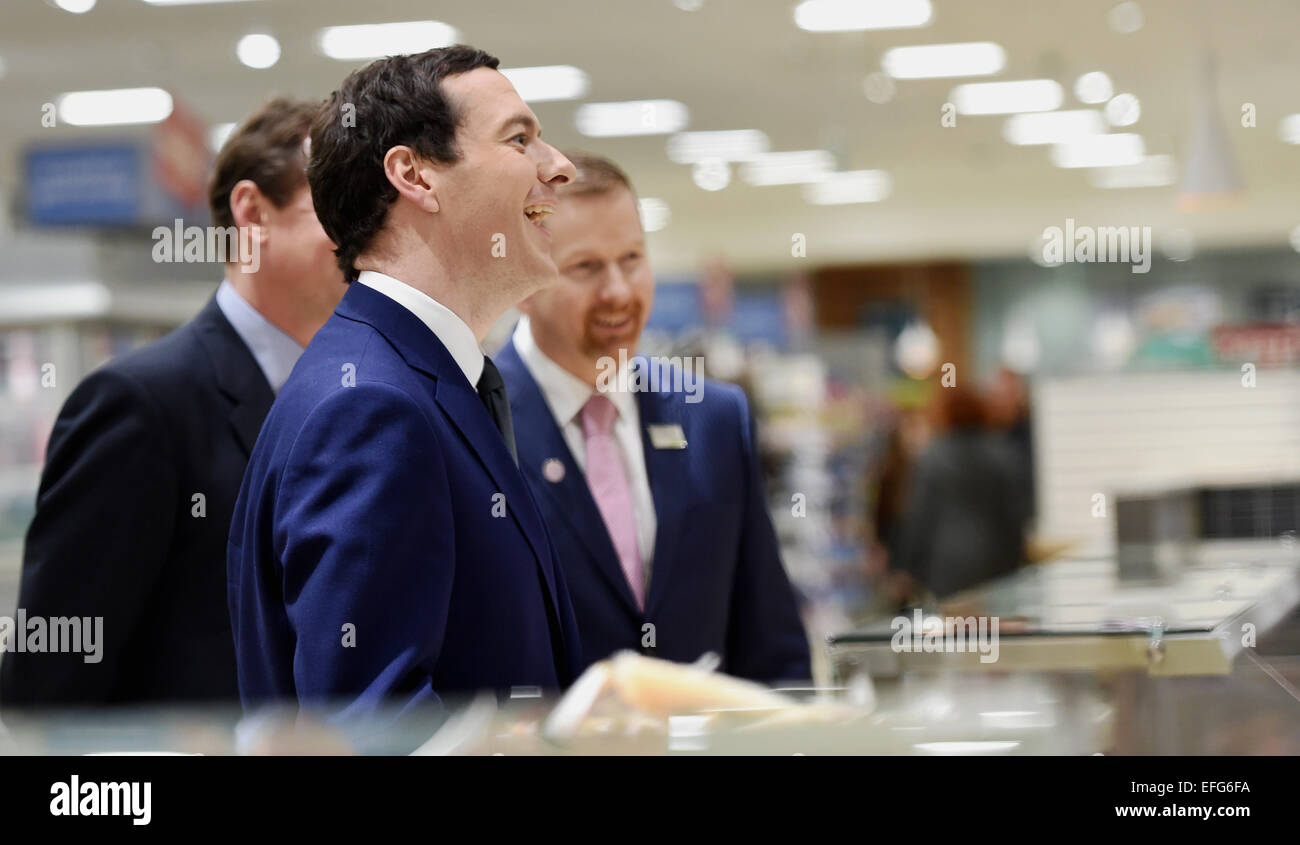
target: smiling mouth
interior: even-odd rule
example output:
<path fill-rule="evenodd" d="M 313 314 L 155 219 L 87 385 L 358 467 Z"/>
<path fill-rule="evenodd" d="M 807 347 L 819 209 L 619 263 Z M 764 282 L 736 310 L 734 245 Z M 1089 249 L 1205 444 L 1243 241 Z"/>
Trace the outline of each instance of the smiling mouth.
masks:
<path fill-rule="evenodd" d="M 543 222 L 555 211 L 554 207 L 549 205 L 536 204 L 528 206 L 524 209 L 524 215 L 532 224 L 542 231 L 550 234 Z"/>
<path fill-rule="evenodd" d="M 595 326 L 602 329 L 619 329 L 627 327 L 632 324 L 632 314 L 617 318 L 607 318 L 593 317 L 592 321 Z"/>

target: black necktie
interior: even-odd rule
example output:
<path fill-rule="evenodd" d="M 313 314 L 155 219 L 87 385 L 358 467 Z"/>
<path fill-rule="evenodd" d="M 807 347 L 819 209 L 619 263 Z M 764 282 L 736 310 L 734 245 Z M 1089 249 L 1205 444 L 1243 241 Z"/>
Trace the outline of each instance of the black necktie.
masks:
<path fill-rule="evenodd" d="M 484 367 L 476 388 L 482 402 L 499 430 L 516 465 L 518 460 L 511 413 L 504 382 L 497 368 L 489 358 L 484 356 Z"/>

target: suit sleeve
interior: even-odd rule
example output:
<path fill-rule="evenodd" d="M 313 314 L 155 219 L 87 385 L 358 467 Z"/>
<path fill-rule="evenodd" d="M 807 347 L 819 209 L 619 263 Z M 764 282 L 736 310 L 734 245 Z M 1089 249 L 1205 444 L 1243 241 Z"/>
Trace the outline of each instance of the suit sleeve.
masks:
<path fill-rule="evenodd" d="M 29 617 L 102 617 L 101 642 L 96 653 L 5 653 L 0 678 L 0 696 L 7 706 L 93 705 L 111 702 L 122 670 L 122 660 L 165 564 L 180 501 L 174 457 L 160 409 L 142 387 L 125 374 L 104 368 L 87 377 L 73 392 L 61 410 L 51 434 L 34 517 L 26 537 L 18 605 Z"/>
<path fill-rule="evenodd" d="M 308 416 L 288 456 L 275 508 L 273 544 L 281 565 L 286 612 L 295 636 L 293 675 L 300 702 L 324 704 L 341 720 L 372 716 L 379 705 L 402 712 L 437 699 L 432 680 L 442 645 L 455 567 L 453 515 L 446 469 L 432 426 L 416 403 L 401 390 L 384 384 L 362 383 L 327 398 Z"/>
<path fill-rule="evenodd" d="M 773 524 L 767 507 L 762 476 L 758 461 L 754 427 L 744 395 L 738 393 L 739 428 L 743 450 L 744 472 L 742 477 L 744 509 L 742 533 L 731 600 L 727 648 L 727 667 L 730 674 L 765 682 L 807 680 L 811 678 L 809 646 L 799 613 L 794 592 L 783 565 Z"/>

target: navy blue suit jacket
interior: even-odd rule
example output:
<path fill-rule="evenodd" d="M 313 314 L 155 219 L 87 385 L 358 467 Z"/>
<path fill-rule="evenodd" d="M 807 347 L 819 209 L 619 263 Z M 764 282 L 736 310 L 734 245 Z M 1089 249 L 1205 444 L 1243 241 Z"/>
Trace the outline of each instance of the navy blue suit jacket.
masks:
<path fill-rule="evenodd" d="M 383 294 L 354 282 L 328 322 L 314 338 L 274 403 L 253 451 L 235 509 L 228 550 L 228 590 L 241 696 L 246 708 L 278 698 L 334 707 L 336 717 L 367 716 L 380 706 L 404 710 L 452 691 L 505 690 L 515 686 L 562 687 L 573 678 L 579 659 L 577 633 L 567 589 L 536 506 L 486 408 L 445 347 L 415 315 Z"/>
<path fill-rule="evenodd" d="M 508 387 L 521 465 L 550 528 L 572 594 L 587 664 L 624 648 L 679 662 L 693 661 L 710 650 L 722 657 L 722 671 L 763 682 L 811 678 L 808 644 L 765 501 L 748 406 L 742 391 L 735 386 L 703 380 L 697 403 L 688 402 L 684 391 L 637 392 L 646 466 L 657 516 L 657 530 L 645 611 L 639 610 L 593 497 L 539 388 L 511 341 L 494 358 Z M 648 436 L 650 425 L 680 424 L 688 445 L 685 449 L 656 449 Z M 559 459 L 566 469 L 558 483 L 545 479 L 541 466 L 549 459 Z M 647 636 L 646 623 L 653 625 L 653 638 Z"/>
<path fill-rule="evenodd" d="M 252 354 L 213 300 L 191 321 L 155 343 L 120 356 L 87 376 L 69 396 L 52 428 L 33 521 L 26 536 L 18 605 L 31 617 L 103 617 L 101 660 L 87 664 L 82 653 L 8 652 L 0 663 L 0 698 L 6 707 L 127 705 L 229 701 L 237 698 L 236 671 L 225 592 L 225 555 L 230 516 L 249 454 L 274 395 Z"/>

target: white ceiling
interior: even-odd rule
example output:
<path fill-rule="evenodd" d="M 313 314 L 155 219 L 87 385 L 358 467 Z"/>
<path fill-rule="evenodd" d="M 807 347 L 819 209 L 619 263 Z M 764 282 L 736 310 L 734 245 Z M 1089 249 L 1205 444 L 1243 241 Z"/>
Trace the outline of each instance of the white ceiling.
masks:
<path fill-rule="evenodd" d="M 705 0 L 698 12 L 681 11 L 669 0 L 425 0 L 269 0 L 162 8 L 134 0 L 103 0 L 87 15 L 68 14 L 37 0 L 5 0 L 0 12 L 0 103 L 0 186 L 13 190 L 18 150 L 31 141 L 120 133 L 122 129 L 41 128 L 41 106 L 62 91 L 149 85 L 167 86 L 197 114 L 215 123 L 238 120 L 269 92 L 326 96 L 351 67 L 316 54 L 312 36 L 320 26 L 432 18 L 457 26 L 465 41 L 499 55 L 505 67 L 573 63 L 593 80 L 587 100 L 672 98 L 691 109 L 690 129 L 762 128 L 776 150 L 831 148 L 843 169 L 884 168 L 894 177 L 894 195 L 879 204 L 822 207 L 806 205 L 797 186 L 752 188 L 737 180 L 717 194 L 695 188 L 687 167 L 669 162 L 664 137 L 584 140 L 572 126 L 576 102 L 535 104 L 548 139 L 561 146 L 577 145 L 613 156 L 629 170 L 643 195 L 665 198 L 674 218 L 652 241 L 660 271 L 694 266 L 704 256 L 725 256 L 739 269 L 792 266 L 791 237 L 803 233 L 810 263 L 1024 254 L 1045 228 L 1069 218 L 1096 225 L 1150 225 L 1156 234 L 1186 227 L 1200 247 L 1284 244 L 1300 219 L 1300 148 L 1278 140 L 1277 121 L 1300 110 L 1299 4 L 1292 0 L 1142 0 L 1145 26 L 1125 36 L 1106 25 L 1111 0 L 934 0 L 934 19 L 927 28 L 840 34 L 808 34 L 793 25 L 793 0 Z M 1198 95 L 1200 57 L 1207 46 L 1218 56 L 1220 108 L 1249 189 L 1242 202 L 1220 211 L 1181 215 L 1175 208 L 1175 188 L 1094 190 L 1084 171 L 1053 168 L 1044 147 L 1012 147 L 1001 138 L 1001 117 L 959 117 L 956 127 L 940 126 L 940 109 L 956 80 L 900 81 L 893 101 L 879 106 L 863 97 L 862 80 L 891 46 L 991 39 L 1006 47 L 1009 63 L 998 79 L 1053 77 L 1069 90 L 1079 73 L 1100 69 L 1143 103 L 1138 125 L 1150 153 L 1172 153 L 1181 160 Z M 246 69 L 233 56 L 237 38 L 252 31 L 269 31 L 282 42 L 283 58 L 270 70 Z M 1241 103 L 1255 103 L 1258 127 L 1240 127 Z"/>

